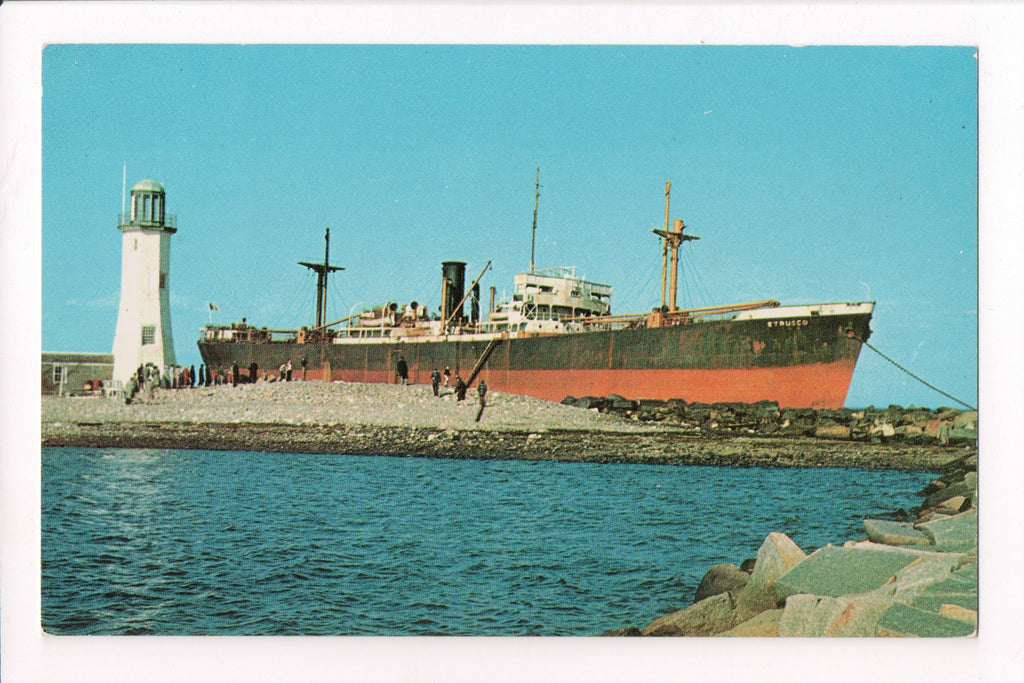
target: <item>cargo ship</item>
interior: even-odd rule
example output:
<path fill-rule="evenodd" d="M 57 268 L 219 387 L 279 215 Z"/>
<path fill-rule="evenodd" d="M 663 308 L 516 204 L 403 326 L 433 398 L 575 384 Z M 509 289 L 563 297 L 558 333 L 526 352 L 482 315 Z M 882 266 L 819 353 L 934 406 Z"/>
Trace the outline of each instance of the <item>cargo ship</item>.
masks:
<path fill-rule="evenodd" d="M 699 237 L 685 233 L 683 221 L 677 219 L 669 229 L 667 182 L 665 230 L 652 230 L 663 238 L 662 305 L 645 314 L 612 314 L 612 286 L 577 277 L 573 268 L 535 269 L 531 247 L 531 269 L 515 276 L 512 298 L 496 302 L 494 287 L 484 316 L 478 285 L 491 262 L 467 288 L 465 261 L 442 262 L 440 314 L 431 314 L 428 306 L 390 302 L 326 323 L 326 290 L 328 275 L 341 268 L 329 264 L 330 234 L 326 231 L 324 262 L 298 262 L 318 275 L 315 324 L 296 330 L 258 328 L 246 322 L 203 326 L 198 344 L 203 362 L 214 371 L 238 365 L 241 382 L 277 378 L 283 364 L 310 380 L 380 383 L 399 383 L 398 366 L 406 367 L 409 383 L 429 383 L 432 372 L 450 370 L 452 384 L 459 376 L 468 386 L 483 378 L 491 390 L 561 401 L 567 397 L 618 395 L 630 399 L 676 399 L 703 403 L 776 401 L 781 407 L 842 408 L 862 345 L 869 335 L 873 302 L 783 305 L 774 300 L 681 310 L 675 304 L 679 245 Z M 666 275 L 672 275 L 668 301 Z"/>

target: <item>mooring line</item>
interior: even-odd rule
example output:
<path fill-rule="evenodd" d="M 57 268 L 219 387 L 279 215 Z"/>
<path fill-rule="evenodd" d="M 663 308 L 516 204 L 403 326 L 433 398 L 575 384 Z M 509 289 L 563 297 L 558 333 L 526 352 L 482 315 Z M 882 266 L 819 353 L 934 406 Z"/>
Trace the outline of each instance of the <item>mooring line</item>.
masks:
<path fill-rule="evenodd" d="M 977 410 L 977 408 L 957 398 L 926 381 L 895 361 L 863 339 L 855 335 L 850 335 L 855 339 L 904 372 L 928 387 L 948 398 L 972 410 Z"/>

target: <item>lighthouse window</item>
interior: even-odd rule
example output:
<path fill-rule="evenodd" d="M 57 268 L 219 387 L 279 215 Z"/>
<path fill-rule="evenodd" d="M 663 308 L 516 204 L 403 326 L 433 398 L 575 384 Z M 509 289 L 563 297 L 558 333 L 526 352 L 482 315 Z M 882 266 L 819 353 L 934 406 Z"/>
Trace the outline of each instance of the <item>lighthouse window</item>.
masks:
<path fill-rule="evenodd" d="M 159 275 L 159 289 L 167 289 L 167 280 L 168 274 L 162 271 Z"/>
<path fill-rule="evenodd" d="M 155 326 L 151 325 L 144 325 L 141 329 L 141 341 L 142 345 L 155 344 Z"/>

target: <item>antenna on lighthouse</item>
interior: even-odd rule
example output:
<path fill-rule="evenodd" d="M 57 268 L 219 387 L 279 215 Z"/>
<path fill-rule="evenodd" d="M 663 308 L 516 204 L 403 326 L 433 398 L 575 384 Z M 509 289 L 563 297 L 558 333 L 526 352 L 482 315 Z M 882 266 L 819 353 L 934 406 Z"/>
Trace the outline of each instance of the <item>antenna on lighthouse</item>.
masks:
<path fill-rule="evenodd" d="M 125 162 L 123 169 L 122 195 L 122 204 L 121 213 L 123 214 L 125 211 L 125 205 L 126 183 L 126 164 Z"/>

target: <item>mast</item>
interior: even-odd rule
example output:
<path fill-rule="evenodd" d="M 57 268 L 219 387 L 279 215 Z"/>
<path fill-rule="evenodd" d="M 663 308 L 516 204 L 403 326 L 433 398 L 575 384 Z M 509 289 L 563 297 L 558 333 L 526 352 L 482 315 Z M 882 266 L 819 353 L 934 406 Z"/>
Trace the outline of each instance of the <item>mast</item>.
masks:
<path fill-rule="evenodd" d="M 668 244 L 668 240 L 666 237 L 663 241 L 662 283 L 661 281 L 661 308 L 664 309 L 666 302 L 666 282 L 667 266 Z M 669 205 L 671 181 L 666 181 L 665 194 L 665 206 L 664 229 L 665 233 L 669 231 Z"/>
<path fill-rule="evenodd" d="M 678 267 L 678 252 L 680 244 L 684 242 L 699 239 L 699 236 L 682 234 L 686 226 L 682 219 L 674 219 L 672 231 L 652 229 L 652 232 L 661 236 L 665 239 L 665 249 L 671 249 L 671 276 L 669 310 L 673 312 L 677 310 L 676 303 Z M 668 194 L 669 184 L 666 183 L 666 208 L 668 201 Z M 667 207 L 666 209 L 666 229 L 667 227 Z M 664 274 L 663 276 L 663 288 L 664 286 Z M 664 294 L 663 296 L 663 307 L 664 305 Z"/>
<path fill-rule="evenodd" d="M 539 167 L 537 167 L 536 172 L 535 199 L 535 205 L 533 215 L 533 224 L 531 242 L 531 248 L 530 271 L 532 275 L 535 271 L 535 264 L 534 260 L 535 246 L 535 236 L 537 224 L 537 217 L 539 198 Z"/>
<path fill-rule="evenodd" d="M 325 228 L 325 254 L 323 263 L 299 262 L 299 264 L 311 269 L 317 273 L 317 285 L 316 322 L 316 328 L 321 328 L 326 317 L 326 299 L 327 277 L 331 272 L 344 269 L 344 267 L 329 265 L 329 228 Z"/>

